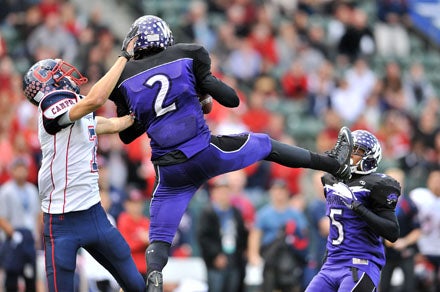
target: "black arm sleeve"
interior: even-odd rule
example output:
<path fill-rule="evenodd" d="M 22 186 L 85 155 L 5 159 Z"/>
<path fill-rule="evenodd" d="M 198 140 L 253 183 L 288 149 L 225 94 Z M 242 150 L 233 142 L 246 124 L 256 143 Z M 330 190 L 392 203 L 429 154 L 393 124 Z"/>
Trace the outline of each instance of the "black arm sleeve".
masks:
<path fill-rule="evenodd" d="M 128 128 L 120 132 L 119 131 L 119 136 L 122 142 L 126 144 L 129 144 L 144 133 L 145 133 L 144 127 L 136 120 L 135 120 L 134 124 Z"/>
<path fill-rule="evenodd" d="M 239 104 L 239 99 L 234 89 L 230 87 L 218 79 L 214 76 L 210 74 L 205 77 L 201 82 L 199 86 L 201 93 L 207 93 L 210 95 L 223 106 L 232 108 L 233 107 L 237 107 Z"/>
<path fill-rule="evenodd" d="M 357 214 L 380 236 L 394 243 L 398 238 L 400 234 L 400 229 L 397 218 L 393 210 L 385 209 L 376 214 L 371 211 L 363 205 L 359 205 L 354 209 Z"/>
<path fill-rule="evenodd" d="M 202 94 L 209 94 L 217 101 L 222 105 L 226 107 L 237 107 L 239 104 L 239 99 L 234 89 L 212 75 L 211 70 L 211 60 L 209 54 L 205 48 L 199 45 L 194 52 L 194 63 L 193 67 L 197 82 L 198 91 Z"/>
<path fill-rule="evenodd" d="M 371 228 L 379 235 L 392 242 L 396 241 L 400 234 L 400 229 L 397 217 L 396 218 L 395 210 L 401 191 L 400 184 L 394 179 L 388 176 L 379 174 L 363 176 L 363 178 L 368 184 L 371 191 L 370 196 L 370 201 L 367 206 L 361 205 L 357 205 L 354 209 L 356 213 L 362 217 L 369 226 Z"/>
<path fill-rule="evenodd" d="M 132 126 L 120 132 L 119 131 L 119 136 L 122 142 L 126 144 L 129 144 L 144 133 L 145 133 L 145 129 L 136 119 Z M 127 105 L 125 101 L 121 95 L 115 89 L 111 96 L 111 100 L 115 103 L 116 107 L 117 116 L 120 117 L 130 114 L 130 110 Z"/>

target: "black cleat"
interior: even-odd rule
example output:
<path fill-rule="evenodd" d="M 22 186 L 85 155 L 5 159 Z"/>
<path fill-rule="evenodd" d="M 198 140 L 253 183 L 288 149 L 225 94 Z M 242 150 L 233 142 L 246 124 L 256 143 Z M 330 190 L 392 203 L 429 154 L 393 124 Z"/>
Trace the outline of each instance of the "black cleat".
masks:
<path fill-rule="evenodd" d="M 351 178 L 351 169 L 350 167 L 351 163 L 350 161 L 353 148 L 353 140 L 351 132 L 349 128 L 344 126 L 340 129 L 337 141 L 335 145 L 332 150 L 325 152 L 328 156 L 336 159 L 340 166 L 337 170 L 333 175 L 340 179 L 345 180 Z"/>
<path fill-rule="evenodd" d="M 149 292 L 163 292 L 163 280 L 162 273 L 158 271 L 152 271 L 148 276 L 146 286 L 146 291 Z"/>

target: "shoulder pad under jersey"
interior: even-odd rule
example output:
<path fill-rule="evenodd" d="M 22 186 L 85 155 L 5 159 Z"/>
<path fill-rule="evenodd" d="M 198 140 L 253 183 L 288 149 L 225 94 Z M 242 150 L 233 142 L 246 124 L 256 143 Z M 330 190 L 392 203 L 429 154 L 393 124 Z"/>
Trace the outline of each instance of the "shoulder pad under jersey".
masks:
<path fill-rule="evenodd" d="M 400 191 L 400 185 L 398 181 L 391 177 L 385 174 L 381 173 L 373 173 L 359 177 L 359 181 L 364 181 L 369 186 L 367 187 L 371 189 L 375 187 L 383 187 L 399 189 Z"/>
<path fill-rule="evenodd" d="M 67 112 L 70 107 L 77 103 L 78 99 L 78 95 L 73 92 L 65 90 L 58 90 L 52 92 L 45 96 L 40 105 L 44 117 L 48 119 L 54 119 L 58 117 Z"/>
<path fill-rule="evenodd" d="M 210 64 L 210 59 L 208 51 L 201 45 L 193 43 L 180 43 L 173 46 L 172 47 L 177 50 L 181 51 L 182 54 L 185 55 L 189 56 L 198 61 L 206 64 Z"/>
<path fill-rule="evenodd" d="M 395 208 L 399 197 L 401 193 L 401 187 L 399 182 L 393 178 L 385 174 L 381 173 L 372 173 L 370 174 L 361 176 L 356 179 L 358 184 L 364 185 L 367 189 L 371 190 L 371 198 L 377 206 L 385 206 L 388 208 Z"/>
<path fill-rule="evenodd" d="M 45 129 L 48 133 L 53 135 L 62 129 L 69 125 L 59 126 L 58 121 L 62 115 L 66 113 L 71 107 L 77 103 L 79 96 L 73 92 L 65 90 L 58 90 L 52 92 L 45 96 L 43 100 L 41 101 L 40 106 L 42 112 L 43 124 Z"/>

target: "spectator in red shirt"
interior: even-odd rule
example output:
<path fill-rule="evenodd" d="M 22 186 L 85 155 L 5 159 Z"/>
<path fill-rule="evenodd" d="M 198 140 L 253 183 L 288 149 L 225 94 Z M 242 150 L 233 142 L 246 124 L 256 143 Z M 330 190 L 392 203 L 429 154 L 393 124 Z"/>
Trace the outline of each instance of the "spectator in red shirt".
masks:
<path fill-rule="evenodd" d="M 248 127 L 252 132 L 266 132 L 268 123 L 270 119 L 271 113 L 265 106 L 265 102 L 266 100 L 265 95 L 261 92 L 255 90 L 250 94 L 249 103 L 249 107 L 247 112 L 242 115 L 242 120 Z"/>
<path fill-rule="evenodd" d="M 262 56 L 263 60 L 263 72 L 270 72 L 271 69 L 278 64 L 278 54 L 276 44 L 276 40 L 272 31 L 272 29 L 268 24 L 264 23 L 257 23 L 252 29 L 249 39 L 252 45 L 257 52 Z"/>
<path fill-rule="evenodd" d="M 287 98 L 291 98 L 300 100 L 305 98 L 308 92 L 308 78 L 306 73 L 300 60 L 296 59 L 291 65 L 289 69 L 282 76 L 281 83 L 283 92 Z"/>

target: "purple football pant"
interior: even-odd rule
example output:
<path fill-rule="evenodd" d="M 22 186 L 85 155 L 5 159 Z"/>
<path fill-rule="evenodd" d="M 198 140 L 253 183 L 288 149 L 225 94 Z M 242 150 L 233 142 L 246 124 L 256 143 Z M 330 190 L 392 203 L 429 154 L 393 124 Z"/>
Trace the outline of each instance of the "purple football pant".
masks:
<path fill-rule="evenodd" d="M 380 278 L 380 271 L 378 267 L 371 263 L 367 266 L 363 266 L 338 264 L 326 262 L 322 267 L 320 271 L 311 281 L 305 291 L 306 292 L 319 292 L 323 291 L 330 292 L 368 292 L 377 291 Z"/>
<path fill-rule="evenodd" d="M 244 168 L 252 164 L 265 158 L 269 155 L 272 148 L 270 139 L 268 135 L 251 133 L 245 137 L 246 141 L 234 149 L 223 150 L 212 143 L 206 148 L 190 159 L 182 163 L 166 166 L 156 166 L 157 184 L 153 192 L 153 197 L 150 204 L 150 241 L 162 241 L 171 243 L 177 230 L 178 226 L 185 211 L 191 199 L 197 190 L 208 180 L 218 175 Z M 244 139 L 242 135 L 237 139 Z"/>

